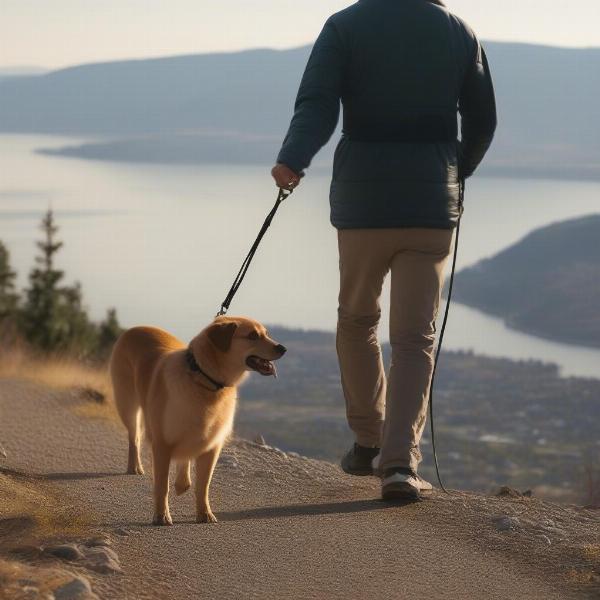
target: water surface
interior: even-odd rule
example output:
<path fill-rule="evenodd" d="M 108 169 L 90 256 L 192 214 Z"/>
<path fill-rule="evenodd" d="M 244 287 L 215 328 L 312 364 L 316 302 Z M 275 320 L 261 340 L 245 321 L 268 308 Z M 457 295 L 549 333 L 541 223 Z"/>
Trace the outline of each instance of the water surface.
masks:
<path fill-rule="evenodd" d="M 215 165 L 185 166 L 98 162 L 34 154 L 33 149 L 88 141 L 50 136 L 0 135 L 0 237 L 8 246 L 22 286 L 33 263 L 39 221 L 48 206 L 55 210 L 64 246 L 57 261 L 70 279 L 82 282 L 86 303 L 95 319 L 101 317 L 108 306 L 115 306 L 123 325 L 155 324 L 188 339 L 213 317 L 277 193 L 269 174 L 270 167 Z M 338 276 L 336 231 L 329 225 L 328 171 L 313 169 L 279 211 L 232 306 L 232 313 L 247 314 L 268 323 L 305 328 L 334 329 L 336 317 Z M 458 259 L 458 270 L 519 240 L 532 229 L 559 220 L 598 211 L 600 183 L 535 179 L 473 178 L 468 183 Z M 453 304 L 444 347 L 451 349 L 473 349 L 477 353 L 521 359 L 532 358 L 559 363 L 564 374 L 599 375 L 600 351 L 556 343 L 507 329 L 501 321 L 464 306 Z M 387 319 L 382 320 L 382 338 L 387 336 Z M 384 315 L 388 305 L 384 298 Z"/>

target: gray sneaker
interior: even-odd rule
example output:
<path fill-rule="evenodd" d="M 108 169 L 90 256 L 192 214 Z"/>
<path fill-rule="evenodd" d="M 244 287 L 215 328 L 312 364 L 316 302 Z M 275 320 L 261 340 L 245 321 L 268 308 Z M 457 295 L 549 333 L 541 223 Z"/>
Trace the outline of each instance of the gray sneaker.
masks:
<path fill-rule="evenodd" d="M 412 475 L 417 480 L 420 493 L 428 493 L 432 491 L 433 487 L 431 483 L 424 479 L 418 474 L 414 473 L 412 470 L 408 469 Z M 384 470 L 380 469 L 379 465 L 380 459 L 380 455 L 376 455 L 372 460 L 372 468 L 373 474 L 383 478 L 384 474 Z"/>

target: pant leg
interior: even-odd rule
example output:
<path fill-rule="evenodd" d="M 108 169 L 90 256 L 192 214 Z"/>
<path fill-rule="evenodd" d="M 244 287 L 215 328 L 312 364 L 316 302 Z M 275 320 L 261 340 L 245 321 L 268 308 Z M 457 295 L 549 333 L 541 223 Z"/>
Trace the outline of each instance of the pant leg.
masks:
<path fill-rule="evenodd" d="M 380 468 L 387 468 L 395 466 L 409 467 L 416 471 L 421 458 L 419 446 L 426 421 L 428 404 L 428 394 L 433 369 L 435 337 L 435 320 L 438 313 L 445 266 L 452 250 L 453 230 L 443 229 L 416 228 L 404 230 L 401 245 L 391 261 L 390 339 L 392 354 L 386 401 L 386 413 L 380 462 Z"/>
<path fill-rule="evenodd" d="M 389 268 L 389 255 L 383 242 L 385 231 L 370 229 L 338 229 L 338 238 L 340 274 L 340 287 L 336 344 L 348 423 L 360 445 L 371 447 L 380 447 L 385 407 L 386 380 L 381 351 L 377 338 L 377 328 L 381 313 L 379 303 L 383 282 Z"/>

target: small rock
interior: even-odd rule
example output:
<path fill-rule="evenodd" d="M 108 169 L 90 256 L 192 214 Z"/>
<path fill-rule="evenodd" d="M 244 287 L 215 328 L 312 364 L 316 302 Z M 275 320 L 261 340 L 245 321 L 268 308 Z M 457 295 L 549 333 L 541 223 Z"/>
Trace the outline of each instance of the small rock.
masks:
<path fill-rule="evenodd" d="M 86 400 L 94 402 L 100 404 L 105 403 L 106 399 L 105 395 L 101 392 L 92 388 L 88 387 L 79 387 L 78 391 L 81 397 Z"/>
<path fill-rule="evenodd" d="M 55 596 L 46 596 L 48 595 L 41 596 L 38 587 L 34 586 L 23 586 L 19 591 L 19 595 L 13 597 L 18 597 L 19 600 L 50 600 Z"/>
<path fill-rule="evenodd" d="M 547 545 L 551 545 L 552 542 L 551 541 L 549 537 L 545 535 L 539 535 L 535 537 Z"/>
<path fill-rule="evenodd" d="M 121 573 L 122 569 L 120 565 L 118 556 L 116 552 L 110 548 L 102 546 L 89 548 L 87 549 L 85 555 L 85 563 L 88 568 L 97 572 L 104 573 Z"/>
<path fill-rule="evenodd" d="M 254 440 L 255 443 L 264 446 L 266 446 L 266 442 L 263 436 L 259 434 L 259 435 L 256 436 Z"/>
<path fill-rule="evenodd" d="M 9 549 L 9 553 L 12 555 L 15 555 L 23 559 L 28 559 L 30 560 L 39 557 L 44 551 L 41 546 L 33 545 L 22 545 Z"/>
<path fill-rule="evenodd" d="M 288 457 L 286 453 L 282 450 L 279 448 L 275 447 L 271 447 L 270 450 L 273 453 L 281 457 L 282 458 L 287 459 Z"/>
<path fill-rule="evenodd" d="M 103 534 L 92 538 L 85 542 L 86 547 L 110 546 L 112 545 L 112 540 L 107 534 Z"/>
<path fill-rule="evenodd" d="M 221 455 L 219 459 L 219 463 L 225 466 L 232 468 L 239 468 L 239 464 L 237 460 L 234 456 L 225 454 L 221 454 Z"/>
<path fill-rule="evenodd" d="M 254 473 L 253 473 L 255 477 L 260 478 L 272 478 L 274 474 L 270 471 L 266 470 L 259 469 L 261 470 L 255 470 Z"/>
<path fill-rule="evenodd" d="M 89 582 L 86 578 L 79 576 L 54 590 L 54 596 L 55 600 L 96 600 L 98 597 L 93 593 Z"/>
<path fill-rule="evenodd" d="M 519 530 L 521 526 L 520 522 L 518 518 L 505 515 L 501 515 L 492 518 L 493 523 L 498 531 L 514 531 Z"/>
<path fill-rule="evenodd" d="M 6 460 L 7 456 L 6 452 L 1 444 L 0 445 L 0 457 L 5 458 Z"/>
<path fill-rule="evenodd" d="M 567 535 L 565 531 L 559 528 L 550 526 L 546 526 L 542 528 L 544 531 L 557 537 L 562 539 L 567 537 Z"/>
<path fill-rule="evenodd" d="M 61 545 L 49 546 L 44 549 L 44 554 L 53 556 L 60 559 L 70 561 L 81 560 L 84 556 L 79 547 L 75 544 L 59 544 Z"/>
<path fill-rule="evenodd" d="M 519 497 L 522 495 L 515 489 L 511 488 L 508 486 L 501 486 L 498 491 L 495 495 L 498 497 Z"/>
<path fill-rule="evenodd" d="M 293 458 L 301 458 L 301 456 L 299 453 L 295 452 L 287 452 L 287 456 Z"/>
<path fill-rule="evenodd" d="M 129 536 L 130 532 L 124 528 L 116 528 L 114 531 L 115 534 L 120 536 L 125 537 Z"/>

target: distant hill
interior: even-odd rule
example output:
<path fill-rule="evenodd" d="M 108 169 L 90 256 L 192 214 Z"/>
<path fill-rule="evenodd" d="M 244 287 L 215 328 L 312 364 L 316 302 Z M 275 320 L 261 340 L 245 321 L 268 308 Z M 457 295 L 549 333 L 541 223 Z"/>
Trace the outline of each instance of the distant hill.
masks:
<path fill-rule="evenodd" d="M 533 231 L 516 244 L 495 255 L 457 273 L 453 296 L 457 301 L 502 317 L 509 326 L 555 340 L 596 347 L 600 347 L 600 213 L 553 224 Z"/>
<path fill-rule="evenodd" d="M 44 73 L 49 70 L 43 67 L 25 65 L 21 65 L 23 66 L 0 67 L 0 80 L 8 78 L 25 76 L 38 75 Z"/>
<path fill-rule="evenodd" d="M 44 74 L 0 81 L 0 132 L 33 132 L 110 137 L 97 143 L 68 149 L 62 154 L 98 159 L 161 162 L 204 162 L 208 157 L 214 160 L 257 162 L 274 156 L 288 125 L 300 77 L 310 51 L 310 45 L 288 50 L 257 49 L 239 52 L 182 56 L 81 65 Z M 494 147 L 484 168 L 489 174 L 600 178 L 600 111 L 597 100 L 600 95 L 600 49 L 568 49 L 522 44 L 487 42 L 487 48 L 497 91 L 500 123 Z M 331 145 L 318 159 L 328 163 L 331 158 Z M 214 157 L 215 137 L 219 138 L 221 158 Z"/>
<path fill-rule="evenodd" d="M 206 54 L 79 65 L 45 74 L 0 83 L 0 132 L 33 132 L 80 135 L 111 135 L 121 137 L 136 135 L 175 133 L 251 133 L 265 135 L 281 132 L 286 123 L 302 69 L 307 58 L 309 46 L 285 51 L 258 49 L 239 52 Z"/>

